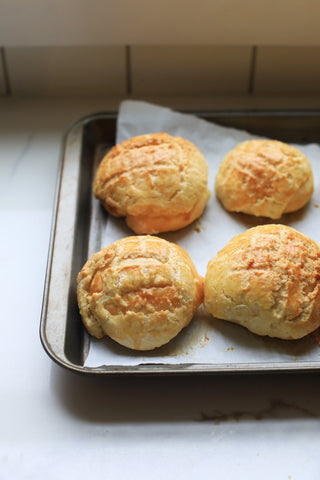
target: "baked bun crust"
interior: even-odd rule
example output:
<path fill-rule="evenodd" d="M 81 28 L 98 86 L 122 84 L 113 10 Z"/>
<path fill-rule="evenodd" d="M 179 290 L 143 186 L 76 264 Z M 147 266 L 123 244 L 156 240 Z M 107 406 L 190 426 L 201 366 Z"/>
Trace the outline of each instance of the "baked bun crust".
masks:
<path fill-rule="evenodd" d="M 313 178 L 311 166 L 307 158 L 296 148 L 279 141 L 271 140 L 250 140 L 240 144 L 225 156 L 217 172 L 215 187 L 217 196 L 227 211 L 241 212 L 256 216 L 260 216 L 278 219 L 285 213 L 293 212 L 303 207 L 309 200 L 313 192 Z"/>
<path fill-rule="evenodd" d="M 256 334 L 285 339 L 299 339 L 320 327 L 320 249 L 317 243 L 294 229 L 283 225 L 265 225 L 253 228 L 235 237 L 209 262 L 205 279 L 205 298 L 204 303 L 206 311 L 216 317 L 240 324 Z"/>
<path fill-rule="evenodd" d="M 207 185 L 208 179 L 208 165 L 204 157 L 194 144 L 180 137 L 173 137 L 165 133 L 158 133 L 134 137 L 117 145 L 104 157 L 97 170 L 93 186 L 94 193 L 108 212 L 115 216 L 126 217 L 128 226 L 137 234 L 150 234 L 181 229 L 191 223 L 202 214 L 210 195 Z"/>
<path fill-rule="evenodd" d="M 189 256 L 180 246 L 159 238 L 150 236 L 126 237 L 116 242 L 94 255 L 84 266 L 78 276 L 78 302 L 82 319 L 89 333 L 98 338 L 107 335 L 122 345 L 137 350 L 150 350 L 169 342 L 190 322 L 197 308 L 203 302 L 203 279 L 199 276 L 193 263 Z"/>

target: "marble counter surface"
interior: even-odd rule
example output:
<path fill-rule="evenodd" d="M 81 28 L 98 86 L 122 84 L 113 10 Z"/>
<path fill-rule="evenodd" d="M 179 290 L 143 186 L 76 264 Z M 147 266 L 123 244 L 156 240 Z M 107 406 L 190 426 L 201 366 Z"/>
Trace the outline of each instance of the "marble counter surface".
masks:
<path fill-rule="evenodd" d="M 42 348 L 39 337 L 39 325 L 57 172 L 62 136 L 68 125 L 82 116 L 93 112 L 117 108 L 118 100 L 44 100 L 2 99 L 0 103 L 0 118 L 1 306 L 0 459 L 0 479 L 69 479 L 104 478 L 209 479 L 318 480 L 320 476 L 318 457 L 320 446 L 320 377 L 318 373 L 308 374 L 187 376 L 183 377 L 103 378 L 81 376 L 62 369 L 53 363 Z"/>

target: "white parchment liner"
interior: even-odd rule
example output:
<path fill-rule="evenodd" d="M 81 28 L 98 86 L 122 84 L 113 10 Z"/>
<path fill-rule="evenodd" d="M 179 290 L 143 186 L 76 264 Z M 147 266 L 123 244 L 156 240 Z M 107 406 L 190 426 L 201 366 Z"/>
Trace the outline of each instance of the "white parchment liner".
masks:
<path fill-rule="evenodd" d="M 179 135 L 193 142 L 203 153 L 209 164 L 209 186 L 211 197 L 201 218 L 188 227 L 179 231 L 158 235 L 178 244 L 188 252 L 201 275 L 205 275 L 208 261 L 234 236 L 256 225 L 276 222 L 240 214 L 232 214 L 225 211 L 214 194 L 214 180 L 220 163 L 225 154 L 240 142 L 257 137 L 245 131 L 220 126 L 203 120 L 191 115 L 178 113 L 166 108 L 137 101 L 125 101 L 121 105 L 118 117 L 116 143 L 134 136 L 147 133 L 166 132 L 172 135 Z M 92 339 L 89 353 L 86 362 L 86 366 L 96 367 L 102 365 L 136 365 L 146 363 L 182 364 L 187 363 L 238 363 L 320 361 L 320 347 L 313 335 L 297 341 L 285 341 L 256 336 L 240 326 L 210 317 L 201 306 L 191 324 L 167 345 L 152 352 L 135 352 L 120 346 L 108 338 L 100 340 Z M 309 159 L 313 168 L 315 192 L 308 205 L 298 212 L 285 215 L 278 223 L 289 225 L 320 242 L 320 198 L 320 146 L 316 144 L 308 145 L 296 145 Z M 101 248 L 125 236 L 134 234 L 126 226 L 124 220 L 109 217 L 101 236 Z"/>

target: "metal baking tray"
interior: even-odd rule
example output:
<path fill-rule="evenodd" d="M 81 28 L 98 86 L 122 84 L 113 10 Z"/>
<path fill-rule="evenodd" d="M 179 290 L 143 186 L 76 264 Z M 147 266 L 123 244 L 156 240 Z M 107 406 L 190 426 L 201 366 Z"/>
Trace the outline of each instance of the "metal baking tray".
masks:
<path fill-rule="evenodd" d="M 188 362 L 187 356 L 179 363 L 152 363 L 152 354 L 145 362 L 135 365 L 120 364 L 89 366 L 85 364 L 92 340 L 83 326 L 78 309 L 76 294 L 76 277 L 85 262 L 93 253 L 101 248 L 101 233 L 109 217 L 92 195 L 92 183 L 95 169 L 106 151 L 114 145 L 117 116 L 116 112 L 102 112 L 85 117 L 70 127 L 64 138 L 58 178 L 55 204 L 40 327 L 40 337 L 44 348 L 50 357 L 60 365 L 76 372 L 105 375 L 116 374 L 182 374 L 211 373 L 314 371 L 320 369 L 320 361 L 273 361 L 206 363 L 195 361 Z M 254 134 L 293 143 L 320 143 L 320 111 L 234 111 L 211 111 L 209 112 L 189 112 L 207 120 L 222 125 L 246 130 Z M 243 328 L 235 325 L 234 328 Z"/>

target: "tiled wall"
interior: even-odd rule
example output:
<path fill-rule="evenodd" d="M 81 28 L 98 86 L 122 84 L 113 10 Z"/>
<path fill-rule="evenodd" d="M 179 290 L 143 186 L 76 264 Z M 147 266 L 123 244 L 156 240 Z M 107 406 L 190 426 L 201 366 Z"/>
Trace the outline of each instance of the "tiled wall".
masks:
<path fill-rule="evenodd" d="M 237 95 L 308 95 L 320 93 L 320 47 L 285 47 L 205 46 L 91 46 L 89 47 L 17 47 L 0 48 L 0 95 L 45 96 L 78 95 L 139 96 L 203 96 L 232 94 Z"/>
<path fill-rule="evenodd" d="M 6 93 L 6 84 L 4 74 L 4 68 L 3 53 L 3 49 L 1 49 L 0 52 L 0 96 L 5 95 Z"/>

